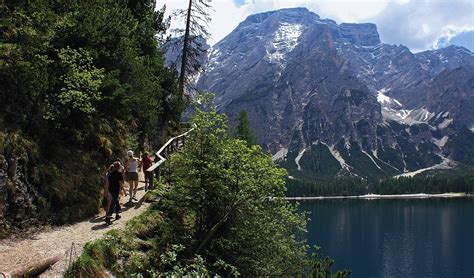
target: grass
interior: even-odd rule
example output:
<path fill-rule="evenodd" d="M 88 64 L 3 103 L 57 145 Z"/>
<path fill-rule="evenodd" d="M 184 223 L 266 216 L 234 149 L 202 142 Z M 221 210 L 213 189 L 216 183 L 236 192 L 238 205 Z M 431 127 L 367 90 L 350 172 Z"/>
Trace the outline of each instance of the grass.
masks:
<path fill-rule="evenodd" d="M 101 239 L 86 244 L 82 253 L 65 273 L 65 277 L 105 277 L 108 269 L 117 277 L 128 277 L 133 276 L 133 273 L 145 273 L 152 262 L 150 261 L 154 256 L 149 255 L 158 252 L 154 248 L 157 246 L 156 241 L 158 237 L 164 217 L 161 211 L 159 203 L 154 203 L 149 207 L 143 213 L 130 220 L 123 231 L 113 230 L 109 232 Z M 161 196 L 163 186 L 157 186 L 156 190 L 151 190 L 146 194 L 146 198 L 154 201 Z"/>
<path fill-rule="evenodd" d="M 87 243 L 84 247 L 83 253 L 71 266 L 65 273 L 64 277 L 108 277 L 106 270 L 106 267 L 112 265 L 115 260 L 116 254 L 116 249 L 113 244 L 114 240 L 111 240 L 110 237 L 102 239 L 89 243 Z M 116 233 L 115 231 L 111 231 L 110 234 Z"/>

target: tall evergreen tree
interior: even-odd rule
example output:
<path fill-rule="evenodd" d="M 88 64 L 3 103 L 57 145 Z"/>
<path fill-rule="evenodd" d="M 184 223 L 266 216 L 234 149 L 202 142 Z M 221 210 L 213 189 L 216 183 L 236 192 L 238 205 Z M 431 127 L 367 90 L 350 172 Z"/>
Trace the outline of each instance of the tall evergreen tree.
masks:
<path fill-rule="evenodd" d="M 251 127 L 247 112 L 243 109 L 241 109 L 237 118 L 237 123 L 234 129 L 234 130 L 233 134 L 234 138 L 240 139 L 246 141 L 248 146 L 256 145 L 257 143 L 254 131 Z"/>
<path fill-rule="evenodd" d="M 183 47 L 181 57 L 181 62 L 179 82 L 179 92 L 184 96 L 186 87 L 189 83 L 191 75 L 195 74 L 200 69 L 199 58 L 204 50 L 203 42 L 202 39 L 206 39 L 210 36 L 207 30 L 207 26 L 211 19 L 209 14 L 210 4 L 211 0 L 189 0 L 187 9 L 180 12 L 186 15 L 186 23 L 183 38 Z"/>

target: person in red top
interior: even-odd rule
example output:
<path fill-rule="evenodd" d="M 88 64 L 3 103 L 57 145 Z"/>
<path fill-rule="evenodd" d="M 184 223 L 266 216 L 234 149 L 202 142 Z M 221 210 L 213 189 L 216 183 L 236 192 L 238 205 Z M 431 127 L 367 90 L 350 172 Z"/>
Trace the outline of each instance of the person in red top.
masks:
<path fill-rule="evenodd" d="M 147 151 L 144 151 L 143 155 L 142 156 L 142 162 L 141 160 L 142 168 L 144 173 L 145 181 L 145 191 L 150 190 L 153 184 L 153 174 L 152 172 L 148 172 L 147 170 L 152 164 L 152 160 Z"/>

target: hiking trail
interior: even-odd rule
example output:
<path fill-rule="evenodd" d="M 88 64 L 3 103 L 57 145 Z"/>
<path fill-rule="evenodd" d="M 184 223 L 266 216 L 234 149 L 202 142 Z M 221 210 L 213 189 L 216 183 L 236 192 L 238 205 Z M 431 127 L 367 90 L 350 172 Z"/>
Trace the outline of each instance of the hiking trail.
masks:
<path fill-rule="evenodd" d="M 144 186 L 139 186 L 137 194 L 137 202 L 128 203 L 128 196 L 122 197 L 120 201 L 122 208 L 121 219 L 113 222 L 110 226 L 104 222 L 105 211 L 88 220 L 71 225 L 49 228 L 46 231 L 37 233 L 26 238 L 18 239 L 11 237 L 0 241 L 0 278 L 7 277 L 11 274 L 15 277 L 25 273 L 26 270 L 30 270 L 41 263 L 51 265 L 40 277 L 62 277 L 65 271 L 69 266 L 82 252 L 83 247 L 85 243 L 101 238 L 105 233 L 113 229 L 123 229 L 128 221 L 142 212 L 150 205 L 144 202 Z M 156 181 L 160 181 L 160 168 L 166 160 L 170 158 L 171 154 L 180 149 L 184 145 L 187 138 L 194 128 L 192 128 L 187 131 L 179 135 L 169 139 L 155 154 L 159 160 L 150 167 L 147 171 L 157 171 Z M 144 176 L 142 172 L 139 173 L 139 184 L 144 185 Z M 128 182 L 124 186 L 129 187 Z M 49 262 L 55 262 L 52 266 Z"/>
<path fill-rule="evenodd" d="M 6 274 L 16 274 L 22 267 L 29 269 L 40 261 L 60 257 L 60 260 L 46 270 L 40 277 L 62 277 L 64 272 L 68 267 L 82 252 L 83 247 L 85 243 L 101 238 L 107 232 L 113 229 L 123 229 L 128 221 L 142 212 L 150 205 L 144 202 L 144 183 L 143 173 L 140 173 L 140 179 L 138 191 L 136 196 L 138 200 L 131 203 L 128 200 L 128 196 L 123 196 L 120 201 L 122 208 L 121 219 L 116 221 L 114 220 L 111 225 L 107 225 L 104 221 L 105 212 L 103 210 L 97 215 L 90 219 L 75 224 L 49 228 L 42 232 L 20 239 L 8 238 L 0 241 L 0 277 L 3 277 L 2 272 Z M 128 194 L 128 183 L 124 183 Z"/>

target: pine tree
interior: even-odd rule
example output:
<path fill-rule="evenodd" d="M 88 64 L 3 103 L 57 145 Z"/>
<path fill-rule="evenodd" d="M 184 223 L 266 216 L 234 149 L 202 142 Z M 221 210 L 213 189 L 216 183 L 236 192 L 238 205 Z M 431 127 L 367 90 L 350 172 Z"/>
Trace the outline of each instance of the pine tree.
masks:
<path fill-rule="evenodd" d="M 234 129 L 234 133 L 233 134 L 234 138 L 239 139 L 246 141 L 248 146 L 256 145 L 257 143 L 254 131 L 251 127 L 247 112 L 243 109 L 240 110 L 237 120 L 237 123 Z"/>
<path fill-rule="evenodd" d="M 186 13 L 186 25 L 183 37 L 183 47 L 181 57 L 181 64 L 179 80 L 179 92 L 184 97 L 185 87 L 189 85 L 189 78 L 200 69 L 199 58 L 205 50 L 202 39 L 206 39 L 210 35 L 207 30 L 207 26 L 211 19 L 209 14 L 210 4 L 211 0 L 189 0 L 187 9 L 179 12 L 183 14 Z"/>

